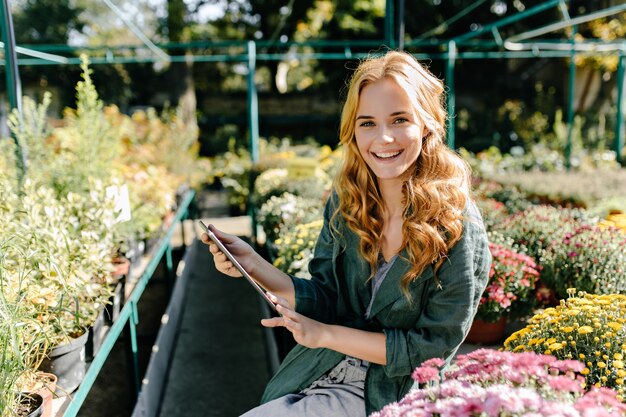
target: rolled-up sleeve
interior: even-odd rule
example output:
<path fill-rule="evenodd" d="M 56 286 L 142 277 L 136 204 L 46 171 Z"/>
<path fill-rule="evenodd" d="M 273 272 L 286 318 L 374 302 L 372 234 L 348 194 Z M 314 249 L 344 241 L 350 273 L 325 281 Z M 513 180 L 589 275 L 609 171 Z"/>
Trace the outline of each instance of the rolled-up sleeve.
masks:
<path fill-rule="evenodd" d="M 383 330 L 386 336 L 386 365 L 384 369 L 387 376 L 392 377 L 408 375 L 425 360 L 435 357 L 439 357 L 449 361 L 466 336 L 474 316 L 481 296 L 486 286 L 491 260 L 486 233 L 480 221 L 475 222 L 470 220 L 466 222 L 462 237 L 448 253 L 448 259 L 439 269 L 436 280 L 429 283 L 424 307 L 414 327 L 410 329 L 388 328 Z"/>
<path fill-rule="evenodd" d="M 326 323 L 335 323 L 337 313 L 337 282 L 334 270 L 333 259 L 334 247 L 336 243 L 330 229 L 330 220 L 334 210 L 333 197 L 331 197 L 325 206 L 323 227 L 316 243 L 313 259 L 309 263 L 310 280 L 291 276 L 295 289 L 296 311 L 310 318 Z"/>

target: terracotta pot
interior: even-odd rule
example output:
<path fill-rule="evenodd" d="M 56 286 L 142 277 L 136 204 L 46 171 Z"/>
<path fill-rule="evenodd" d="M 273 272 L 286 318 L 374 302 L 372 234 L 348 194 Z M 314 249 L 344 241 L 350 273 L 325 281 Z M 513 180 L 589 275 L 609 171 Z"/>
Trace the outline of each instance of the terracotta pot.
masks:
<path fill-rule="evenodd" d="M 52 417 L 53 409 L 53 403 L 54 393 L 56 389 L 57 376 L 51 373 L 44 372 L 38 371 L 37 374 L 38 378 L 43 386 L 35 391 L 35 393 L 40 395 L 43 399 L 43 410 L 42 417 Z"/>
<path fill-rule="evenodd" d="M 506 317 L 501 317 L 496 323 L 492 323 L 481 320 L 475 319 L 465 340 L 465 342 L 475 344 L 493 344 L 500 343 L 504 338 L 506 324 L 507 322 Z"/>
<path fill-rule="evenodd" d="M 128 274 L 130 269 L 130 261 L 128 258 L 121 256 L 112 258 L 112 262 L 115 267 L 114 271 L 110 274 L 114 277 L 119 277 L 124 276 Z"/>

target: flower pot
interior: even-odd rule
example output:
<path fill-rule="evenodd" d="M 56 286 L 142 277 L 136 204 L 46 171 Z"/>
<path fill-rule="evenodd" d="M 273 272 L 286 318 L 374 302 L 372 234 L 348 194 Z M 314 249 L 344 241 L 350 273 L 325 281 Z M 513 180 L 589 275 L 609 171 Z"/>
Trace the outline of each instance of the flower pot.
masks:
<path fill-rule="evenodd" d="M 73 392 L 80 384 L 85 376 L 86 368 L 86 353 L 85 348 L 89 335 L 89 331 L 87 331 L 77 338 L 73 339 L 68 343 L 53 348 L 40 366 L 40 370 L 58 375 L 56 395 L 67 395 Z"/>
<path fill-rule="evenodd" d="M 44 401 L 41 395 L 34 393 L 20 393 L 18 400 L 18 409 L 14 411 L 16 411 L 15 415 L 22 417 L 41 417 L 43 414 L 44 405 Z"/>
<path fill-rule="evenodd" d="M 91 362 L 97 353 L 108 331 L 106 316 L 109 314 L 104 307 L 90 328 L 87 341 L 85 347 L 85 359 L 87 362 Z"/>
<path fill-rule="evenodd" d="M 112 326 L 119 316 L 121 310 L 124 304 L 125 300 L 125 278 L 123 278 L 116 284 L 114 292 L 105 308 L 105 315 L 104 313 L 105 325 Z"/>
<path fill-rule="evenodd" d="M 56 388 L 56 384 L 58 379 L 57 376 L 51 373 L 43 372 L 38 372 L 37 374 L 38 378 L 41 382 L 42 386 L 34 392 L 42 396 L 43 402 L 43 408 L 42 412 L 41 417 L 52 417 L 53 413 L 52 403 L 54 396 Z"/>
<path fill-rule="evenodd" d="M 500 343 L 504 338 L 506 323 L 506 317 L 501 317 L 496 323 L 492 323 L 477 319 L 474 320 L 467 336 L 464 342 L 475 344 L 491 344 Z"/>
<path fill-rule="evenodd" d="M 130 259 L 124 256 L 118 256 L 111 259 L 114 266 L 114 270 L 115 271 L 111 272 L 112 277 L 117 278 L 118 280 L 125 276 L 129 274 L 131 262 Z"/>

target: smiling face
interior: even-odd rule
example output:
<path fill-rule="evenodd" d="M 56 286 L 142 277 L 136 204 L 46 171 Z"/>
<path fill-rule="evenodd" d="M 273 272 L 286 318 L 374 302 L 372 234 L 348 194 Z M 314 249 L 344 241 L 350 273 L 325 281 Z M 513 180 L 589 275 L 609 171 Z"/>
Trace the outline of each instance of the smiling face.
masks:
<path fill-rule="evenodd" d="M 422 145 L 422 138 L 426 130 L 423 124 L 416 114 L 414 107 L 405 91 L 392 78 L 384 78 L 378 81 L 367 84 L 360 93 L 355 122 L 355 136 L 357 146 L 362 157 L 367 164 L 377 177 L 379 185 L 386 183 L 402 181 L 403 174 L 410 168 L 417 159 L 420 153 Z"/>

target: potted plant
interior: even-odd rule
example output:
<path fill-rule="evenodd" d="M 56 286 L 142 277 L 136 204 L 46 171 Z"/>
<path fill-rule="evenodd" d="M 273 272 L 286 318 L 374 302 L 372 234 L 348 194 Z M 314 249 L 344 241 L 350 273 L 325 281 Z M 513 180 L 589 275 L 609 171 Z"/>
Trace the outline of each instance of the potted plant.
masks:
<path fill-rule="evenodd" d="M 583 225 L 554 240 L 547 248 L 542 259 L 543 270 L 541 276 L 542 281 L 561 299 L 567 298 L 567 289 L 574 287 L 581 291 L 596 294 L 619 293 L 626 293 L 626 234 L 616 227 L 599 227 L 588 225 Z"/>
<path fill-rule="evenodd" d="M 16 347 L 19 343 L 16 337 L 16 325 L 14 313 L 4 300 L 4 297 L 0 297 L 0 415 L 4 416 L 8 416 L 14 411 L 18 403 L 16 393 L 16 382 L 23 370 L 23 364 L 19 356 L 15 355 Z"/>
<path fill-rule="evenodd" d="M 46 403 L 43 395 L 45 391 L 40 383 L 47 377 L 54 379 L 54 375 L 44 376 L 36 370 L 43 358 L 47 341 L 43 327 L 30 315 L 30 306 L 23 300 L 24 287 L 15 292 L 13 287 L 27 285 L 29 276 L 34 272 L 29 268 L 28 258 L 31 252 L 22 252 L 18 258 L 13 255 L 20 250 L 19 237 L 5 235 L 0 245 L 0 415 L 4 416 L 15 415 L 41 416 L 45 407 L 49 410 L 47 417 L 51 415 L 51 390 Z"/>
<path fill-rule="evenodd" d="M 306 278 L 311 276 L 308 270 L 308 264 L 313 257 L 314 247 L 323 225 L 323 220 L 321 219 L 309 223 L 297 225 L 291 230 L 284 229 L 279 238 L 275 242 L 276 246 L 278 250 L 274 265 L 285 273 L 297 275 L 299 277 Z"/>
<path fill-rule="evenodd" d="M 618 390 L 620 401 L 626 399 L 626 368 L 624 362 L 624 347 L 626 343 L 626 333 L 624 325 L 626 321 L 626 295 L 616 294 L 593 295 L 571 288 L 568 292 L 568 297 L 555 307 L 548 308 L 532 317 L 526 327 L 512 334 L 504 343 L 504 347 L 507 351 L 548 353 L 561 360 L 577 359 L 583 362 L 584 366 L 580 372 L 585 378 L 587 387 L 608 387 Z"/>
<path fill-rule="evenodd" d="M 26 275 L 12 274 L 9 280 L 5 280 L 5 289 L 14 299 L 20 296 L 23 304 L 29 308 L 30 317 L 40 322 L 48 342 L 49 356 L 54 356 L 54 350 L 68 344 L 80 349 L 84 348 L 88 331 L 112 293 L 106 281 L 112 268 L 111 263 L 106 261 L 113 243 L 112 226 L 116 218 L 102 184 L 94 181 L 90 195 L 68 193 L 66 199 L 59 199 L 51 188 L 35 184 L 27 179 L 22 186 L 23 195 L 7 192 L 2 195 L 5 210 L 2 215 L 7 219 L 5 233 L 15 236 L 8 250 L 8 257 L 15 265 L 27 252 L 26 269 L 31 272 Z M 82 360 L 82 371 L 78 371 L 70 384 L 62 373 L 52 367 L 46 368 L 59 376 L 59 386 L 67 392 L 75 388 L 86 366 Z"/>
<path fill-rule="evenodd" d="M 323 206 L 321 199 L 311 199 L 298 196 L 286 192 L 279 196 L 272 196 L 261 206 L 258 212 L 258 223 L 262 226 L 268 241 L 273 243 L 279 237 L 282 229 L 290 230 L 300 224 L 305 224 L 322 218 Z"/>
<path fill-rule="evenodd" d="M 561 239 L 566 233 L 571 232 L 583 225 L 587 224 L 591 225 L 596 223 L 596 219 L 583 209 L 570 209 L 541 205 L 535 205 L 514 214 L 491 229 L 513 239 L 516 244 L 525 246 L 528 255 L 537 260 L 541 259 L 545 250 L 553 241 Z"/>
<path fill-rule="evenodd" d="M 539 268 L 534 259 L 515 250 L 510 243 L 507 246 L 505 238 L 500 239 L 500 243 L 494 243 L 496 234 L 491 233 L 489 247 L 492 256 L 492 260 L 487 287 L 481 297 L 474 321 L 466 340 L 470 343 L 495 343 L 503 339 L 506 322 L 510 318 L 524 316 L 532 307 L 533 292 L 539 275 Z"/>

